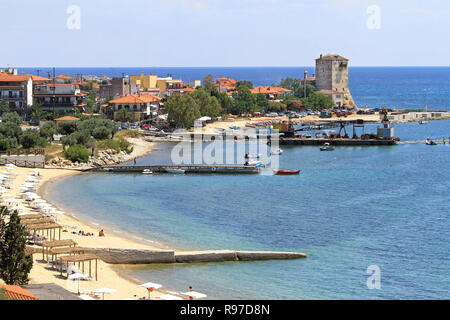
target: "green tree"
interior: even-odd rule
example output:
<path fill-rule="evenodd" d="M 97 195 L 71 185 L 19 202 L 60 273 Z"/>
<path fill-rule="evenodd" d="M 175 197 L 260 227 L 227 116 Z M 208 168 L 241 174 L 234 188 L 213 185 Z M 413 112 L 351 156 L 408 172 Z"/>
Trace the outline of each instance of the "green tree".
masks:
<path fill-rule="evenodd" d="M 10 145 L 9 140 L 8 138 L 4 137 L 4 135 L 0 133 L 0 150 L 2 151 L 6 151 L 10 149 Z"/>
<path fill-rule="evenodd" d="M 9 138 L 14 138 L 19 139 L 20 135 L 21 137 L 22 131 L 20 125 L 17 124 L 13 122 L 5 122 L 7 123 L 2 122 L 1 124 L 0 122 L 0 133 Z"/>
<path fill-rule="evenodd" d="M 214 78 L 212 74 L 209 74 L 203 78 L 203 87 L 206 92 L 210 94 L 214 94 L 212 93 L 218 90 L 217 89 L 215 86 L 215 82 Z"/>
<path fill-rule="evenodd" d="M 59 122 L 57 126 L 57 132 L 63 135 L 69 135 L 77 131 L 78 129 L 79 124 L 77 123 L 80 121 L 61 121 L 63 122 Z"/>
<path fill-rule="evenodd" d="M 236 82 L 236 88 L 240 86 L 244 86 L 248 88 L 249 89 L 253 89 L 253 83 L 251 81 L 241 80 Z"/>
<path fill-rule="evenodd" d="M 334 105 L 334 104 L 333 100 L 326 95 L 322 93 L 315 93 L 305 98 L 307 99 L 303 99 L 303 104 L 305 108 L 310 109 L 319 110 L 326 109 Z"/>
<path fill-rule="evenodd" d="M 233 97 L 233 113 L 241 114 L 244 113 L 249 113 L 257 111 L 256 99 L 255 95 L 253 95 L 248 87 L 244 85 L 240 85 L 232 95 Z"/>
<path fill-rule="evenodd" d="M 19 285 L 28 283 L 28 275 L 32 268 L 33 264 L 33 259 L 31 254 L 27 254 L 25 250 L 27 238 L 27 232 L 25 226 L 21 225 L 17 211 L 9 212 L 5 206 L 0 209 L 0 278 L 8 285 Z M 9 220 L 6 224 L 6 217 L 9 213 Z"/>
<path fill-rule="evenodd" d="M 222 113 L 227 114 L 232 112 L 233 110 L 233 101 L 226 93 L 217 91 L 214 95 L 219 102 L 219 103 L 221 107 Z"/>
<path fill-rule="evenodd" d="M 20 140 L 20 143 L 24 149 L 27 149 L 35 147 L 40 137 L 40 135 L 38 131 L 33 129 L 27 129 L 21 136 L 19 142 Z"/>
<path fill-rule="evenodd" d="M 41 109 L 42 104 L 34 104 L 32 108 L 31 119 L 36 122 L 38 123 L 46 117 L 46 112 Z"/>
<path fill-rule="evenodd" d="M 208 116 L 212 118 L 214 118 L 221 114 L 222 109 L 219 102 L 216 97 L 212 96 L 209 94 L 203 89 L 198 89 L 200 90 L 197 90 L 191 94 L 197 103 L 198 104 L 201 116 Z"/>
<path fill-rule="evenodd" d="M 16 112 L 7 112 L 2 115 L 2 123 L 6 123 L 10 122 L 19 125 L 22 123 L 22 117 Z"/>
<path fill-rule="evenodd" d="M 39 132 L 40 132 L 41 137 L 43 137 L 47 139 L 49 141 L 53 141 L 53 135 L 56 134 L 56 126 L 54 122 L 52 121 L 46 121 L 40 128 Z"/>
<path fill-rule="evenodd" d="M 263 93 L 259 93 L 255 95 L 255 102 L 259 110 L 258 111 L 264 110 L 268 110 L 269 106 L 269 101 L 266 96 L 267 95 L 261 94 Z"/>
<path fill-rule="evenodd" d="M 279 84 L 276 85 L 293 91 L 292 92 L 291 95 L 295 97 L 300 99 L 305 98 L 305 87 L 302 85 L 303 79 L 291 78 L 287 77 L 289 78 L 282 79 Z M 311 85 L 307 84 L 306 85 L 306 97 L 308 97 L 315 92 L 315 87 Z"/>
<path fill-rule="evenodd" d="M 168 120 L 173 122 L 176 127 L 181 128 L 189 128 L 193 126 L 196 119 L 201 117 L 200 109 L 197 103 L 193 97 L 189 95 L 173 95 L 169 97 L 165 103 L 165 107 L 168 113 Z"/>
<path fill-rule="evenodd" d="M 11 112 L 10 111 L 10 109 L 8 105 L 4 100 L 0 99 L 0 116 L 1 116 L 5 113 Z"/>

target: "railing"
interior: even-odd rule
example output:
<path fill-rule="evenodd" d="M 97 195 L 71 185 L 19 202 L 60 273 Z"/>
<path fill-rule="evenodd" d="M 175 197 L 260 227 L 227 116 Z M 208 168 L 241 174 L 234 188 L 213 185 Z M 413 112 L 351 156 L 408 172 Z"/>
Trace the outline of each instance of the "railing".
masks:
<path fill-rule="evenodd" d="M 16 159 L 12 160 L 5 158 L 0 157 L 0 165 L 13 164 L 18 167 L 37 168 L 45 168 L 45 161 L 40 161 L 20 160 Z"/>

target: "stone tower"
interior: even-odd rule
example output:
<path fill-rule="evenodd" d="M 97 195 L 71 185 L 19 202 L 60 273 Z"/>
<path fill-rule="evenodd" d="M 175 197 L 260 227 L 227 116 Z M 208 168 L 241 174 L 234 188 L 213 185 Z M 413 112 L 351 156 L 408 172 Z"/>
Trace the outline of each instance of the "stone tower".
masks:
<path fill-rule="evenodd" d="M 316 77 L 315 82 L 316 90 L 325 94 L 332 98 L 336 105 L 337 106 L 341 106 L 345 105 L 349 107 L 353 107 L 354 103 L 348 87 L 348 62 L 349 60 L 337 54 L 332 54 L 322 55 L 316 60 L 316 68 L 315 73 Z"/>
<path fill-rule="evenodd" d="M 320 58 L 316 59 L 316 88 L 318 91 L 322 90 L 343 91 L 348 88 L 348 62 L 349 60 L 343 57 L 336 54 L 329 54 L 324 56 L 320 54 Z"/>

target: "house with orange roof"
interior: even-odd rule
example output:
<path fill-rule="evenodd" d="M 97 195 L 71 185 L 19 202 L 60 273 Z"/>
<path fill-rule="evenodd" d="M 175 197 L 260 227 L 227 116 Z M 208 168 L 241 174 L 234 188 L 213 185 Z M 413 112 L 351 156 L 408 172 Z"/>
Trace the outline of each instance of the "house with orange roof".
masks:
<path fill-rule="evenodd" d="M 153 118 L 158 116 L 159 114 L 161 103 L 162 98 L 152 94 L 146 93 L 138 93 L 140 94 L 126 95 L 121 97 L 113 100 L 109 101 L 109 105 L 112 106 L 114 114 L 114 119 L 116 119 L 119 112 L 123 109 L 132 114 L 132 119 L 139 121 L 148 118 Z"/>
<path fill-rule="evenodd" d="M 278 100 L 282 95 L 293 92 L 291 90 L 280 87 L 260 86 L 250 90 L 252 94 L 257 94 L 261 93 L 265 95 L 266 95 L 267 99 L 272 100 Z"/>
<path fill-rule="evenodd" d="M 215 79 L 215 85 L 220 92 L 226 92 L 231 91 L 236 89 L 237 80 L 225 77 L 223 77 Z"/>
<path fill-rule="evenodd" d="M 20 287 L 21 286 L 11 285 L 0 285 L 0 289 L 3 289 L 5 294 L 9 300 L 39 300 L 39 298 L 34 295 L 26 290 Z"/>
<path fill-rule="evenodd" d="M 14 75 L 7 73 L 0 73 L 0 99 L 6 102 L 10 109 L 17 112 L 23 116 L 33 104 L 33 80 L 31 75 Z"/>
<path fill-rule="evenodd" d="M 187 87 L 188 88 L 183 88 L 182 91 L 182 93 L 192 93 L 196 91 L 196 89 Z"/>
<path fill-rule="evenodd" d="M 79 121 L 80 119 L 76 117 L 70 116 L 63 116 L 63 117 L 55 119 L 54 119 L 57 125 L 59 122 L 70 121 Z"/>
<path fill-rule="evenodd" d="M 42 83 L 34 86 L 33 99 L 35 104 L 40 104 L 42 110 L 49 111 L 74 111 L 85 112 L 87 105 L 87 93 L 81 91 L 78 85 L 73 83 Z"/>
<path fill-rule="evenodd" d="M 73 78 L 69 76 L 64 74 L 61 74 L 57 76 L 54 79 L 55 83 L 69 83 L 73 82 Z"/>

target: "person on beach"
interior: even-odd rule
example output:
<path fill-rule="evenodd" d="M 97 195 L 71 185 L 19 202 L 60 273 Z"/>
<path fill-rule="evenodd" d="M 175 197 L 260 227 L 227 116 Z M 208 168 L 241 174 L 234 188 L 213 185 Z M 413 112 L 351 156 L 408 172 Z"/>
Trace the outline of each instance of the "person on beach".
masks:
<path fill-rule="evenodd" d="M 101 231 L 100 229 L 99 236 L 100 237 L 104 237 L 105 236 L 103 228 Z"/>
<path fill-rule="evenodd" d="M 136 158 L 134 158 L 133 161 L 134 161 L 134 165 L 136 165 Z"/>
<path fill-rule="evenodd" d="M 192 287 L 193 286 L 189 286 L 189 292 L 193 292 L 194 291 Z M 191 296 L 188 297 L 190 298 L 188 299 L 193 300 L 193 297 Z"/>

